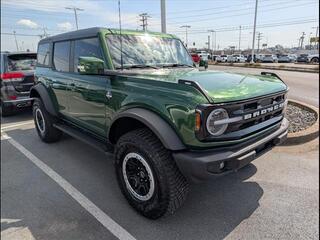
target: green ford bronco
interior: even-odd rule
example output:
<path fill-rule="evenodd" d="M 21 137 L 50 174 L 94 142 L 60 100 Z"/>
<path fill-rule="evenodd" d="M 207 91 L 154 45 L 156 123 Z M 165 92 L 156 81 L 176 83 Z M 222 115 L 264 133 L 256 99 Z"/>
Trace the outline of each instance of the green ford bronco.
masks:
<path fill-rule="evenodd" d="M 171 214 L 182 205 L 188 194 L 188 182 L 197 182 L 223 175 L 239 169 L 286 139 L 288 123 L 284 116 L 288 86 L 274 73 L 263 72 L 259 75 L 235 74 L 198 69 L 194 67 L 191 57 L 181 41 L 175 36 L 168 34 L 100 28 L 91 28 L 62 34 L 40 40 L 38 47 L 35 86 L 31 89 L 30 96 L 33 100 L 33 112 L 36 129 L 41 140 L 48 143 L 58 141 L 63 132 L 84 141 L 101 150 L 114 153 L 114 163 L 117 177 L 121 190 L 131 206 L 144 216 L 155 219 L 167 214 Z"/>

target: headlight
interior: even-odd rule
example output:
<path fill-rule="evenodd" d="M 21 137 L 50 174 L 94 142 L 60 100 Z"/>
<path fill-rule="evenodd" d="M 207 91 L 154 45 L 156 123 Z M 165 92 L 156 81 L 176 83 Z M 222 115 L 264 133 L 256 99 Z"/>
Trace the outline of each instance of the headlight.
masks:
<path fill-rule="evenodd" d="M 211 112 L 208 117 L 206 123 L 207 130 L 211 135 L 216 136 L 220 135 L 224 133 L 228 126 L 228 123 L 222 123 L 220 122 L 224 122 L 219 120 L 224 120 L 229 118 L 227 111 L 225 109 L 219 108 L 221 109 L 216 109 Z"/>

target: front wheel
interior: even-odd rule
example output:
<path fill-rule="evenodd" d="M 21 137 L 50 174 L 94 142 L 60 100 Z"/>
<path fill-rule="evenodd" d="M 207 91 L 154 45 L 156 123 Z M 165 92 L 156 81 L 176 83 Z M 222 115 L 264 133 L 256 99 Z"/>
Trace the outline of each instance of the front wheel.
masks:
<path fill-rule="evenodd" d="M 146 217 L 152 219 L 156 219 L 166 214 L 172 214 L 182 205 L 186 198 L 188 191 L 188 183 L 177 167 L 171 155 L 170 151 L 164 148 L 162 144 L 156 136 L 149 129 L 143 128 L 129 132 L 119 138 L 117 143 L 115 153 L 115 165 L 118 182 L 123 193 L 130 205 L 141 214 Z"/>

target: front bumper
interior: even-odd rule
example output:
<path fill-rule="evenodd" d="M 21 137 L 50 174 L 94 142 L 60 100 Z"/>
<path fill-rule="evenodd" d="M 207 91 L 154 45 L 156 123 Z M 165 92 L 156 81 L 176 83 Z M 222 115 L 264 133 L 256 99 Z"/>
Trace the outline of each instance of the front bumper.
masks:
<path fill-rule="evenodd" d="M 190 151 L 173 153 L 173 156 L 182 174 L 190 181 L 197 182 L 220 176 L 237 170 L 243 167 L 264 153 L 270 150 L 275 146 L 280 144 L 286 140 L 287 136 L 289 123 L 287 119 L 284 118 L 281 123 L 280 128 L 261 139 L 240 148 L 236 146 L 228 149 L 229 150 L 219 150 L 219 149 L 199 151 Z"/>

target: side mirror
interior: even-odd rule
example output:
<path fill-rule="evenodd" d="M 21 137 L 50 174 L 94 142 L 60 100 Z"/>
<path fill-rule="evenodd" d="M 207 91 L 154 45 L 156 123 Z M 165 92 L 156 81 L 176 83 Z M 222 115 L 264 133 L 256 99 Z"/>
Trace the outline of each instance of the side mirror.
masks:
<path fill-rule="evenodd" d="M 96 75 L 103 74 L 104 72 L 104 61 L 101 59 L 94 57 L 79 57 L 78 59 L 77 72 L 78 70 L 79 74 L 88 75 Z"/>

